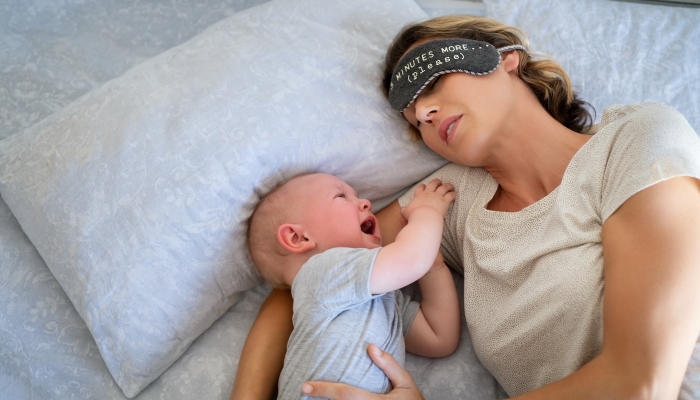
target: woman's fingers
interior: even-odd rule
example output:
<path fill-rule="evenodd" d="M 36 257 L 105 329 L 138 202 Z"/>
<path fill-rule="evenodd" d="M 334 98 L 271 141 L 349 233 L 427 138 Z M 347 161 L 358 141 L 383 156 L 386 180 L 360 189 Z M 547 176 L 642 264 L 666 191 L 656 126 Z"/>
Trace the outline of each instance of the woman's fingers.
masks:
<path fill-rule="evenodd" d="M 394 389 L 392 393 L 398 389 L 413 390 L 422 398 L 410 374 L 396 361 L 392 355 L 383 351 L 373 344 L 370 344 L 368 348 L 368 353 L 376 365 L 381 369 L 382 369 L 389 379 Z"/>
<path fill-rule="evenodd" d="M 326 398 L 334 400 L 351 400 L 378 400 L 386 396 L 368 392 L 361 389 L 344 384 L 339 383 L 323 382 L 307 382 L 302 387 L 302 393 L 309 396 L 315 397 Z"/>
<path fill-rule="evenodd" d="M 384 352 L 376 346 L 371 344 L 368 349 L 368 353 L 377 366 L 382 369 L 392 383 L 393 389 L 390 393 L 382 395 L 368 392 L 364 390 L 344 384 L 325 382 L 307 382 L 302 387 L 302 393 L 309 396 L 327 398 L 334 400 L 375 400 L 388 399 L 411 400 L 425 400 L 418 389 L 410 375 L 402 366 L 398 364 L 391 354 Z"/>

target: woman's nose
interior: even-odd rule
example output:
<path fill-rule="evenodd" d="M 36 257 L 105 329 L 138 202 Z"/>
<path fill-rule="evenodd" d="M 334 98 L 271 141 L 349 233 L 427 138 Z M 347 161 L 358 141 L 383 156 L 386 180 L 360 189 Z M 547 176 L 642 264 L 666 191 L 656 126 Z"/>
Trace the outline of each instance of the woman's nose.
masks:
<path fill-rule="evenodd" d="M 422 123 L 431 124 L 435 114 L 438 112 L 438 108 L 433 102 L 429 102 L 428 99 L 423 98 L 422 100 L 420 97 L 415 101 L 416 105 L 416 118 Z"/>

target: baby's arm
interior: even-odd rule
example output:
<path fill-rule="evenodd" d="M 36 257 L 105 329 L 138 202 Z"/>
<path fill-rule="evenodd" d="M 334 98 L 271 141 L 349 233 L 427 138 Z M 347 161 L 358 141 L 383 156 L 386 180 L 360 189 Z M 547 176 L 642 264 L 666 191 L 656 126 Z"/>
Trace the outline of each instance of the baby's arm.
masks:
<path fill-rule="evenodd" d="M 421 278 L 432 266 L 441 243 L 444 218 L 447 212 L 449 205 L 457 197 L 451 184 L 442 184 L 437 178 L 425 185 L 417 185 L 414 197 L 402 211 L 403 217 L 408 221 L 406 226 L 398 233 L 394 242 L 382 248 L 377 255 L 370 278 L 370 289 L 373 294 L 384 293 L 401 288 Z"/>
<path fill-rule="evenodd" d="M 451 354 L 458 346 L 461 330 L 460 305 L 453 278 L 443 259 L 440 252 L 431 270 L 418 281 L 421 290 L 422 298 L 420 308 L 405 338 L 406 350 L 414 354 L 429 357 L 442 357 Z"/>

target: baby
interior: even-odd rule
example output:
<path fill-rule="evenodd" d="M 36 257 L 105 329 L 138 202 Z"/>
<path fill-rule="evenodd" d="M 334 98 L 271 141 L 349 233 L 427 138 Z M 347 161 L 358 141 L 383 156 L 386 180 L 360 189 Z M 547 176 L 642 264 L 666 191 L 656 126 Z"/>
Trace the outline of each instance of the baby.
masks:
<path fill-rule="evenodd" d="M 445 356 L 455 351 L 460 335 L 459 303 L 454 282 L 439 253 L 444 217 L 455 196 L 452 186 L 435 180 L 415 188 L 415 197 L 401 212 L 407 223 L 399 232 L 394 242 L 382 248 L 380 227 L 368 200 L 358 198 L 352 187 L 335 176 L 317 173 L 297 176 L 266 195 L 257 206 L 249 222 L 248 247 L 253 260 L 263 277 L 272 285 L 279 288 L 291 287 L 293 299 L 293 331 L 289 340 L 284 365 L 279 382 L 279 399 L 301 398 L 303 383 L 312 379 L 345 383 L 378 393 L 386 393 L 392 389 L 388 378 L 367 356 L 367 346 L 372 343 L 393 355 L 402 366 L 406 351 L 429 357 Z M 417 280 L 421 290 L 422 300 L 420 304 L 409 300 L 399 289 Z"/>

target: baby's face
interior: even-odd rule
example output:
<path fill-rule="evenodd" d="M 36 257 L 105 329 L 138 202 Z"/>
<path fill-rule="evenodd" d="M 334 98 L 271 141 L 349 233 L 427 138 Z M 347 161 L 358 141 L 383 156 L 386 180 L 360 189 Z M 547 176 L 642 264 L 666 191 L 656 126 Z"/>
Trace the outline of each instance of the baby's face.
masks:
<path fill-rule="evenodd" d="M 319 250 L 324 251 L 331 248 L 341 247 L 358 248 L 375 248 L 381 246 L 381 235 L 377 219 L 371 211 L 371 204 L 368 200 L 358 198 L 353 188 L 337 177 L 326 174 L 313 174 L 297 178 L 291 182 L 294 193 L 294 198 L 299 202 L 301 221 L 295 221 L 303 226 L 305 231 L 317 244 Z"/>

